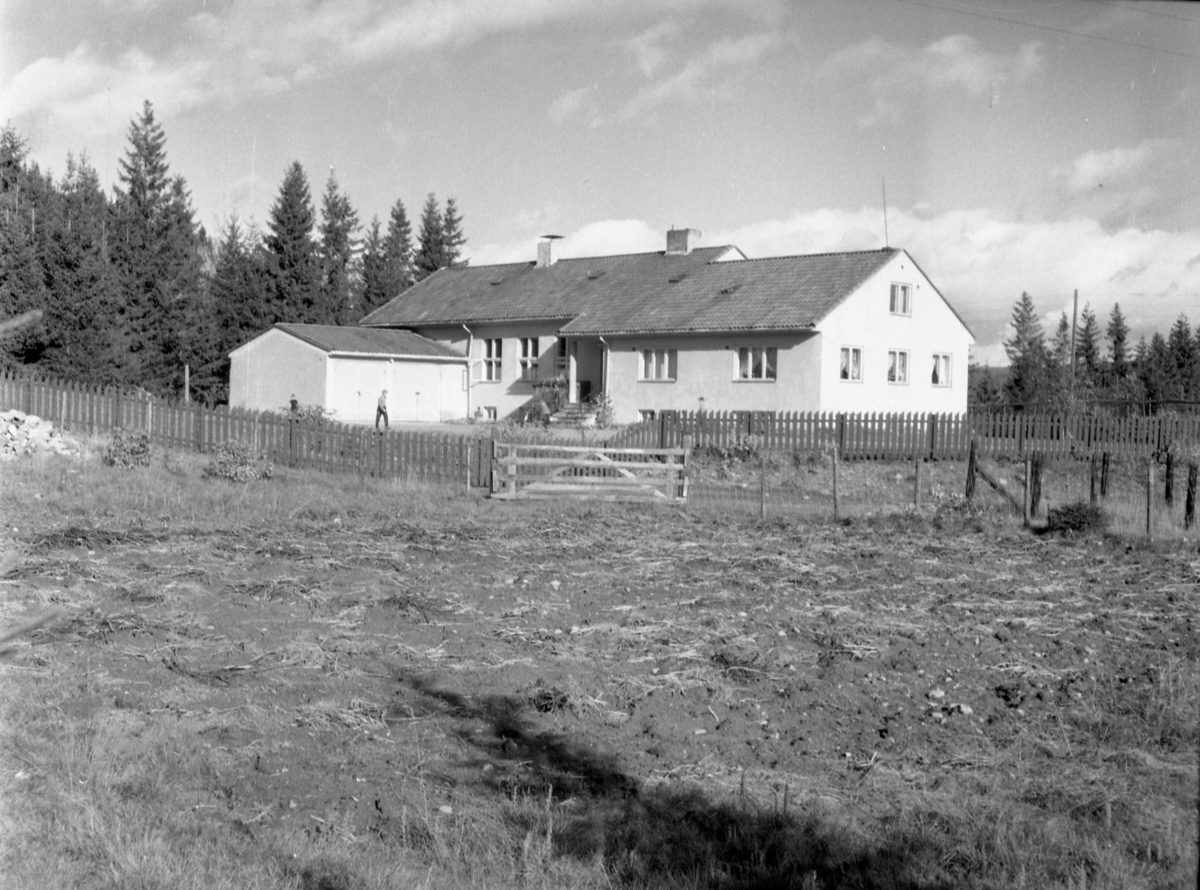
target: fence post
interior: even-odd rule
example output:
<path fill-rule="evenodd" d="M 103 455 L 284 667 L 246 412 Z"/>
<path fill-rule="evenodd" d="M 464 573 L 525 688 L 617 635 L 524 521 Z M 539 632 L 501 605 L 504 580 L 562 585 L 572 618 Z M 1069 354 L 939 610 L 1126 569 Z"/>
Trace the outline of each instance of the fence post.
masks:
<path fill-rule="evenodd" d="M 975 492 L 977 469 L 977 443 L 974 437 L 970 441 L 968 456 L 967 471 L 967 476 L 965 490 L 965 496 L 967 500 L 972 500 L 974 496 Z"/>
<path fill-rule="evenodd" d="M 1025 528 L 1031 527 L 1031 504 L 1032 482 L 1032 457 L 1027 453 L 1024 460 L 1024 471 L 1025 479 L 1023 503 L 1023 524 Z"/>
<path fill-rule="evenodd" d="M 1169 449 L 1166 453 L 1165 457 L 1164 478 L 1164 500 L 1168 509 L 1173 508 L 1174 468 L 1174 451 Z"/>
<path fill-rule="evenodd" d="M 922 485 L 921 486 L 922 465 L 922 461 L 919 457 L 914 460 L 915 471 L 914 492 L 914 506 L 917 510 L 921 507 Z"/>
<path fill-rule="evenodd" d="M 765 450 L 760 450 L 760 485 L 759 498 L 760 502 L 759 507 L 760 520 L 765 520 L 766 516 L 766 461 Z"/>
<path fill-rule="evenodd" d="M 1109 451 L 1102 452 L 1101 461 L 1100 494 L 1101 500 L 1107 499 L 1109 484 L 1109 476 L 1111 457 Z"/>
<path fill-rule="evenodd" d="M 1032 464 L 1031 515 L 1036 517 L 1040 510 L 1042 495 L 1042 479 L 1046 453 L 1039 451 L 1032 454 Z"/>
<path fill-rule="evenodd" d="M 930 413 L 928 416 L 928 456 L 930 460 L 936 459 L 937 434 L 938 430 L 938 413 Z"/>
<path fill-rule="evenodd" d="M 1153 508 L 1155 475 L 1154 470 L 1154 460 L 1151 456 L 1147 461 L 1146 492 L 1146 535 L 1148 540 L 1152 539 L 1153 533 Z"/>
<path fill-rule="evenodd" d="M 1091 506 L 1094 507 L 1098 504 L 1097 477 L 1098 477 L 1097 454 L 1092 452 L 1089 464 L 1090 469 L 1089 476 L 1089 501 Z"/>
<path fill-rule="evenodd" d="M 846 431 L 846 416 L 844 412 L 837 415 L 836 438 L 836 450 L 839 456 L 843 453 L 845 445 Z"/>
<path fill-rule="evenodd" d="M 840 511 L 838 483 L 838 448 L 832 450 L 832 487 L 833 509 L 834 520 L 838 520 Z"/>
<path fill-rule="evenodd" d="M 1193 461 L 1188 466 L 1185 502 L 1185 510 L 1184 525 L 1185 529 L 1191 529 L 1196 523 L 1195 515 L 1197 482 L 1198 472 L 1200 472 L 1197 462 Z"/>

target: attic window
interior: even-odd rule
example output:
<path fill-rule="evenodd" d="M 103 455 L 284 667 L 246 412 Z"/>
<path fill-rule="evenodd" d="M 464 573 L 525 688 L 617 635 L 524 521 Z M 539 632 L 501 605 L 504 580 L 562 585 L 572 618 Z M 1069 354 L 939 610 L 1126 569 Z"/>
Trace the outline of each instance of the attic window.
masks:
<path fill-rule="evenodd" d="M 735 294 L 742 286 L 741 282 L 722 289 L 718 292 L 722 295 L 725 296 Z"/>
<path fill-rule="evenodd" d="M 493 279 L 489 282 L 491 286 L 496 286 L 502 283 L 504 279 L 503 277 Z"/>
<path fill-rule="evenodd" d="M 606 270 L 599 270 L 595 271 L 588 271 L 587 276 L 588 280 L 596 280 L 602 277 L 606 274 Z"/>
<path fill-rule="evenodd" d="M 686 273 L 678 273 L 673 275 L 668 278 L 668 282 L 673 284 L 678 283 L 686 278 Z"/>

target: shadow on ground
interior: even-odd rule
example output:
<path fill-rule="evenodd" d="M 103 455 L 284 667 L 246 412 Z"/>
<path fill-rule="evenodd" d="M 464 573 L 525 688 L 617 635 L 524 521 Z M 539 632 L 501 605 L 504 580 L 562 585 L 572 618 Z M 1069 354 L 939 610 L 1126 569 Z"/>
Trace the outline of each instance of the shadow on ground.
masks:
<path fill-rule="evenodd" d="M 771 812 L 743 800 L 718 802 L 698 788 L 647 787 L 623 770 L 617 756 L 600 752 L 568 734 L 539 729 L 531 718 L 536 702 L 508 696 L 474 696 L 453 690 L 421 676 L 400 676 L 401 682 L 420 696 L 426 706 L 457 722 L 459 738 L 475 753 L 463 774 L 480 776 L 479 785 L 496 793 L 545 799 L 549 791 L 569 816 L 555 815 L 554 854 L 589 860 L 602 855 L 609 873 L 623 884 L 709 887 L 724 890 L 766 890 L 770 888 L 888 888 L 892 890 L 938 890 L 952 886 L 929 876 L 939 873 L 936 850 L 913 836 L 889 845 L 869 846 L 851 832 L 805 807 L 804 802 Z M 521 833 L 542 828 L 531 824 L 514 826 Z"/>

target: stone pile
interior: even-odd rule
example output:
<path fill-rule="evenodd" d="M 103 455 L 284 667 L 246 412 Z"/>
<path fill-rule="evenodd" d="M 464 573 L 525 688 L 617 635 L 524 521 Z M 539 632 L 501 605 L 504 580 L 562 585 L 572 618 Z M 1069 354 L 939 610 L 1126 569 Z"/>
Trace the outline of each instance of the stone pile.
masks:
<path fill-rule="evenodd" d="M 51 422 L 34 415 L 28 415 L 16 409 L 0 412 L 0 460 L 10 460 L 17 457 L 49 452 L 75 457 L 80 455 L 83 450 L 80 444 L 60 434 Z"/>

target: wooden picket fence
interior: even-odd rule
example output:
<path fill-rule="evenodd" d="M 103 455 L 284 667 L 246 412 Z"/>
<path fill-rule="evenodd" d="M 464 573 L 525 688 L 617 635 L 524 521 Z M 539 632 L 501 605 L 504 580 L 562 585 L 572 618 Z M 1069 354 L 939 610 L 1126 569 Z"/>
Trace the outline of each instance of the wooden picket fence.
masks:
<path fill-rule="evenodd" d="M 1083 456 L 1101 452 L 1116 456 L 1147 456 L 1161 454 L 1173 447 L 1178 450 L 1200 447 L 1200 416 L 1167 414 L 1154 416 L 1065 415 L 1002 413 L 938 414 L 934 413 L 702 412 L 662 412 L 654 419 L 622 430 L 606 442 L 611 447 L 670 448 L 686 445 L 732 451 L 753 448 L 776 452 L 815 452 L 836 449 L 840 458 L 850 460 L 932 459 L 965 460 L 973 439 L 981 456 L 1018 456 L 1038 452 L 1050 457 Z"/>
<path fill-rule="evenodd" d="M 280 465 L 363 476 L 448 483 L 487 488 L 491 485 L 492 450 L 490 438 L 395 430 L 383 432 L 317 418 L 294 417 L 284 413 L 256 412 L 158 399 L 142 391 L 100 387 L 0 374 L 0 411 L 14 408 L 47 419 L 66 432 L 99 436 L 117 429 L 146 431 L 153 445 L 210 454 L 229 441 L 243 442 Z"/>
<path fill-rule="evenodd" d="M 600 444 L 607 448 L 675 449 L 679 448 L 754 449 L 798 453 L 836 450 L 846 460 L 936 459 L 965 460 L 973 439 L 979 456 L 1088 456 L 1094 453 L 1143 457 L 1200 447 L 1200 415 L 1113 416 L 1005 413 L 929 414 L 758 412 L 663 412 L 651 421 L 627 427 Z M 277 464 L 372 477 L 429 480 L 491 489 L 492 439 L 474 432 L 457 435 L 407 431 L 376 432 L 369 428 L 278 413 L 203 406 L 156 398 L 143 391 L 100 387 L 0 372 L 0 410 L 14 408 L 49 419 L 64 431 L 97 435 L 121 428 L 147 431 L 153 444 L 210 454 L 226 441 L 239 440 L 268 455 Z"/>

